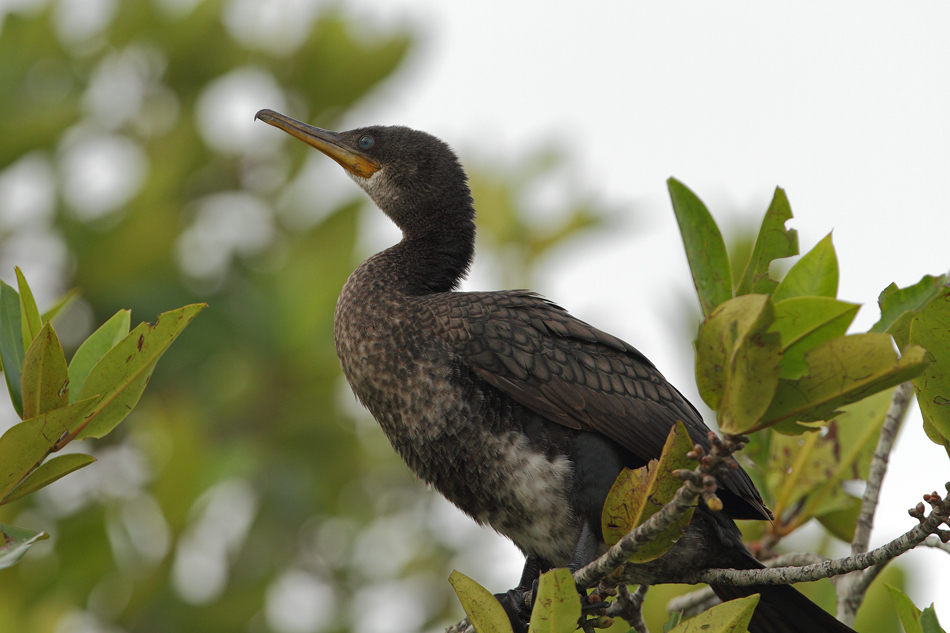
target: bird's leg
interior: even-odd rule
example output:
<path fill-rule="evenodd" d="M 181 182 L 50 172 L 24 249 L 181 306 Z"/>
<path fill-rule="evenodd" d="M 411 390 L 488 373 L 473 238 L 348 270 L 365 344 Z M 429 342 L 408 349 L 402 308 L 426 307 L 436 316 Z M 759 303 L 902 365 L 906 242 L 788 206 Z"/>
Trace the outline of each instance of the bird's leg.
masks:
<path fill-rule="evenodd" d="M 531 615 L 531 610 L 537 594 L 538 580 L 541 573 L 547 571 L 550 567 L 534 556 L 527 556 L 519 586 L 505 593 L 495 594 L 496 599 L 501 603 L 509 617 L 514 633 L 526 633 Z"/>
<path fill-rule="evenodd" d="M 573 573 L 590 563 L 595 558 L 598 545 L 598 540 L 587 520 L 582 521 L 582 528 L 570 560 L 568 564 L 568 569 Z"/>
<path fill-rule="evenodd" d="M 531 612 L 538 590 L 538 582 L 540 574 L 549 570 L 550 566 L 533 556 L 527 556 L 519 586 L 505 593 L 495 595 L 508 615 L 515 633 L 526 633 L 531 616 Z M 573 573 L 595 559 L 598 546 L 598 538 L 587 521 L 582 521 L 582 528 L 567 568 Z M 599 600 L 594 604 L 588 603 L 586 592 L 580 588 L 582 611 L 586 614 L 605 608 L 608 604 Z"/>
<path fill-rule="evenodd" d="M 590 563 L 596 556 L 599 540 L 585 519 L 582 523 L 582 529 L 568 565 L 569 570 L 573 573 Z M 605 602 L 597 598 L 593 603 L 589 601 L 586 590 L 578 588 L 578 591 L 581 595 L 582 611 L 585 615 L 603 609 L 609 605 Z"/>

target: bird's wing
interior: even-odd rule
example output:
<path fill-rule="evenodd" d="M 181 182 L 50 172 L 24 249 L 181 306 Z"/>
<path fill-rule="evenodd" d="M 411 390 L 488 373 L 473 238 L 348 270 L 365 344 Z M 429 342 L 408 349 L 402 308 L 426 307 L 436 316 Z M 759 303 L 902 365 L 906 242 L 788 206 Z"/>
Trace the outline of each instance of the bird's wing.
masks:
<path fill-rule="evenodd" d="M 709 449 L 708 428 L 695 408 L 671 385 L 647 358 L 632 346 L 571 316 L 558 306 L 534 294 L 523 291 L 481 293 L 450 293 L 427 297 L 443 332 L 462 362 L 468 365 L 477 376 L 521 404 L 550 420 L 572 428 L 598 432 L 621 445 L 645 462 L 659 457 L 670 430 L 678 419 L 684 423 L 693 441 Z M 769 518 L 759 495 L 745 471 L 738 470 L 722 479 L 725 486 L 751 505 L 749 516 L 733 515 L 737 518 Z"/>

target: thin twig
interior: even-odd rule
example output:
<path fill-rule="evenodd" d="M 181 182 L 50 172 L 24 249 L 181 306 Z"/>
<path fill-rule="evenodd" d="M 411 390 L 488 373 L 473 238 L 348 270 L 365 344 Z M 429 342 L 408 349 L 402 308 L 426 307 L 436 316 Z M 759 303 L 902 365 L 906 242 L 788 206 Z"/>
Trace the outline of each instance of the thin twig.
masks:
<path fill-rule="evenodd" d="M 681 581 L 687 583 L 695 583 L 722 584 L 736 586 L 747 586 L 761 584 L 787 584 L 812 581 L 863 569 L 886 562 L 902 554 L 922 542 L 930 535 L 940 530 L 940 526 L 950 518 L 950 494 L 936 503 L 930 513 L 913 529 L 881 547 L 857 555 L 796 568 L 786 567 L 771 569 L 747 570 L 724 569 L 708 570 L 686 576 Z"/>
<path fill-rule="evenodd" d="M 940 540 L 940 538 L 935 535 L 930 535 L 922 542 L 917 547 L 924 546 L 942 550 L 950 555 L 950 543 L 945 543 Z"/>
<path fill-rule="evenodd" d="M 649 543 L 672 525 L 689 510 L 695 506 L 703 490 L 687 479 L 677 491 L 672 500 L 642 524 L 623 537 L 602 556 L 574 573 L 575 582 L 578 587 L 587 588 L 597 585 L 609 575 L 628 561 L 630 557 L 644 545 Z"/>
<path fill-rule="evenodd" d="M 622 566 L 644 545 L 651 542 L 689 511 L 695 507 L 701 496 L 707 507 L 723 506 L 715 494 L 715 477 L 737 466 L 732 456 L 733 452 L 741 449 L 748 441 L 747 437 L 739 435 L 725 435 L 722 439 L 710 432 L 708 436 L 711 444 L 708 454 L 697 444 L 688 455 L 700 462 L 692 471 L 685 469 L 678 471 L 683 482 L 676 492 L 672 500 L 642 524 L 623 537 L 602 556 L 574 573 L 574 579 L 577 586 L 583 588 L 593 587 Z"/>
<path fill-rule="evenodd" d="M 617 586 L 618 598 L 606 611 L 606 615 L 612 617 L 621 617 L 638 633 L 650 633 L 643 618 L 642 611 L 643 604 L 649 585 L 644 584 L 638 585 L 634 592 L 630 592 L 626 584 L 621 584 Z"/>
<path fill-rule="evenodd" d="M 702 612 L 720 602 L 719 598 L 716 596 L 711 587 L 707 586 L 700 589 L 672 598 L 666 605 L 666 611 L 669 613 L 680 611 L 684 612 L 684 616 L 692 616 Z"/>
<path fill-rule="evenodd" d="M 721 602 L 709 586 L 672 598 L 665 607 L 668 613 L 683 611 L 685 616 L 692 617 Z M 811 564 L 819 563 L 830 560 L 818 554 L 803 552 L 795 552 L 780 555 L 762 562 L 767 568 L 788 567 L 800 567 Z"/>
<path fill-rule="evenodd" d="M 913 386 L 911 380 L 901 384 L 895 389 L 890 406 L 887 412 L 871 462 L 866 486 L 852 544 L 852 555 L 862 554 L 867 551 L 873 526 L 874 517 L 878 504 L 881 487 L 887 470 L 890 454 L 913 394 Z M 865 571 L 855 572 L 839 578 L 836 584 L 837 604 L 837 618 L 846 624 L 852 625 L 869 586 L 881 571 L 884 562 Z"/>
<path fill-rule="evenodd" d="M 873 520 L 878 503 L 881 486 L 887 469 L 890 454 L 913 393 L 913 386 L 911 380 L 901 384 L 895 389 L 890 407 L 886 415 L 875 451 L 872 458 L 864 496 L 852 543 L 852 555 L 866 552 L 873 527 Z"/>

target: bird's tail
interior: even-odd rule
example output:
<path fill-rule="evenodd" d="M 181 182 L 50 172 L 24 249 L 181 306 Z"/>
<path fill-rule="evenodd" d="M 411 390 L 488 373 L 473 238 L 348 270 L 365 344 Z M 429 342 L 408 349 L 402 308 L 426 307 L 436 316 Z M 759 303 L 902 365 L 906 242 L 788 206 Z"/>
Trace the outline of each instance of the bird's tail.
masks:
<path fill-rule="evenodd" d="M 712 589 L 721 600 L 725 601 L 748 596 L 756 593 L 760 594 L 760 599 L 748 628 L 749 633 L 854 633 L 852 629 L 840 622 L 791 586 L 785 585 L 759 585 L 742 587 L 713 585 Z"/>

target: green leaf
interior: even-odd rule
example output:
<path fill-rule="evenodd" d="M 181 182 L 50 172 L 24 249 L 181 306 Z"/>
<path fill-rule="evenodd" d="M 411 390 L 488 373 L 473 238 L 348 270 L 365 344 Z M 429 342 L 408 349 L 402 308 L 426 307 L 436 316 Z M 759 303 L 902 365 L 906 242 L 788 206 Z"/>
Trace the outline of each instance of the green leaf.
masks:
<path fill-rule="evenodd" d="M 793 256 L 799 254 L 797 230 L 785 228 L 785 223 L 793 217 L 788 200 L 783 189 L 776 188 L 772 201 L 765 215 L 749 260 L 742 277 L 737 285 L 736 296 L 751 294 L 771 294 L 779 284 L 769 277 L 769 266 L 773 260 Z"/>
<path fill-rule="evenodd" d="M 69 401 L 69 384 L 67 366 L 63 350 L 51 324 L 47 321 L 33 341 L 25 356 L 21 378 L 23 401 L 23 418 L 32 418 L 53 409 L 65 406 Z"/>
<path fill-rule="evenodd" d="M 37 417 L 26 420 L 11 427 L 0 438 L 0 499 L 4 498 L 45 458 L 60 439 L 68 432 L 73 432 L 81 424 L 85 416 L 94 406 L 99 398 L 90 398 L 65 407 L 52 410 Z"/>
<path fill-rule="evenodd" d="M 920 622 L 923 633 L 946 633 L 940 625 L 936 615 L 935 609 L 933 604 L 921 611 Z"/>
<path fill-rule="evenodd" d="M 840 415 L 828 425 L 826 433 L 812 431 L 801 437 L 775 436 L 771 440 L 769 461 L 765 472 L 769 489 L 775 491 L 775 512 L 780 515 L 788 508 L 796 508 L 796 525 L 800 525 L 814 517 L 829 516 L 828 524 L 834 526 L 833 533 L 839 536 L 853 531 L 857 516 L 853 498 L 846 494 L 842 486 L 846 480 L 862 480 L 867 478 L 872 457 L 895 390 L 887 389 L 857 402 L 844 406 Z"/>
<path fill-rule="evenodd" d="M 537 597 L 534 604 L 527 633 L 571 633 L 578 628 L 578 620 L 581 616 L 581 602 L 571 572 L 564 567 L 544 573 L 540 577 Z"/>
<path fill-rule="evenodd" d="M 478 633 L 512 633 L 511 623 L 503 607 L 491 593 L 472 579 L 457 571 L 453 571 L 448 579 L 452 585 L 472 625 Z"/>
<path fill-rule="evenodd" d="M 793 297 L 806 296 L 824 296 L 833 298 L 837 295 L 838 277 L 838 267 L 836 255 L 833 246 L 831 233 L 799 260 L 789 271 L 772 294 L 772 299 L 776 302 Z"/>
<path fill-rule="evenodd" d="M 0 570 L 9 567 L 17 563 L 31 546 L 38 541 L 48 539 L 49 535 L 44 532 L 38 533 L 6 524 L 0 523 Z"/>
<path fill-rule="evenodd" d="M 42 322 L 40 316 L 36 303 L 31 290 L 21 270 L 17 266 L 15 269 L 18 285 L 21 315 L 21 326 L 23 339 L 24 349 L 29 348 L 35 338 L 39 333 L 42 326 Z"/>
<path fill-rule="evenodd" d="M 18 293 L 11 287 L 4 282 L 0 281 L 0 355 L 4 369 L 5 378 L 12 403 L 18 415 L 22 418 L 23 414 L 21 383 L 21 372 L 24 356 L 23 338 L 21 324 L 21 311 Z"/>
<path fill-rule="evenodd" d="M 673 628 L 677 626 L 682 622 L 683 616 L 683 611 L 677 611 L 672 613 L 671 613 L 669 618 L 663 627 L 664 633 L 669 633 Z"/>
<path fill-rule="evenodd" d="M 893 282 L 879 294 L 878 303 L 881 310 L 881 319 L 869 330 L 873 332 L 890 332 L 894 337 L 899 349 L 903 349 L 908 343 L 910 320 L 913 315 L 921 310 L 933 299 L 940 294 L 941 289 L 946 281 L 946 274 L 937 277 L 926 275 L 917 284 L 900 290 Z"/>
<path fill-rule="evenodd" d="M 131 311 L 123 309 L 119 311 L 103 324 L 80 345 L 69 364 L 68 373 L 71 396 L 71 400 L 75 401 L 90 372 L 93 368 L 106 353 L 127 336 L 129 332 Z"/>
<path fill-rule="evenodd" d="M 13 490 L 1 501 L 0 505 L 13 502 L 38 490 L 54 482 L 64 476 L 97 461 L 93 456 L 82 453 L 69 453 L 48 459 L 35 470 L 29 477 Z"/>
<path fill-rule="evenodd" d="M 896 610 L 903 626 L 905 633 L 924 633 L 920 621 L 921 612 L 906 595 L 899 589 L 886 583 L 885 586 L 891 595 Z"/>
<path fill-rule="evenodd" d="M 781 370 L 781 338 L 777 333 L 769 331 L 773 321 L 774 310 L 768 295 L 744 295 L 721 304 L 701 326 L 697 342 L 697 382 L 704 401 L 717 410 L 720 427 L 724 432 L 741 433 L 755 425 L 768 408 L 777 387 Z"/>
<path fill-rule="evenodd" d="M 950 455 L 950 439 L 941 435 L 933 424 L 925 417 L 923 419 L 923 429 L 928 438 L 933 442 L 944 447 L 949 457 Z"/>
<path fill-rule="evenodd" d="M 835 337 L 844 335 L 859 310 L 860 305 L 843 302 L 832 298 L 808 296 L 791 298 L 774 303 L 775 319 L 769 331 L 780 333 L 782 344 L 781 378 L 792 380 L 802 377 L 808 370 L 804 357 L 807 352 L 818 344 Z"/>
<path fill-rule="evenodd" d="M 692 275 L 704 316 L 709 316 L 717 306 L 732 298 L 732 275 L 727 251 L 720 231 L 708 210 L 695 194 L 677 180 L 670 178 L 667 182 L 675 215 L 679 225 Z"/>
<path fill-rule="evenodd" d="M 866 333 L 835 338 L 820 344 L 804 355 L 809 372 L 797 380 L 780 380 L 773 400 L 758 428 L 789 420 L 803 422 L 829 420 L 835 416 L 839 407 L 851 403 L 915 377 L 930 363 L 925 358 L 925 349 L 910 345 L 899 359 L 888 334 Z"/>
<path fill-rule="evenodd" d="M 673 473 L 680 469 L 692 469 L 692 460 L 685 456 L 692 448 L 692 442 L 682 422 L 677 422 L 669 434 L 659 461 L 653 460 L 645 467 L 635 470 L 625 469 L 618 477 L 608 494 L 602 513 L 602 531 L 605 543 L 609 546 L 616 544 L 623 536 L 642 524 L 671 501 L 683 482 Z M 693 515 L 691 509 L 662 534 L 649 543 L 645 544 L 629 559 L 633 562 L 644 562 L 656 559 L 668 550 L 682 534 Z"/>
<path fill-rule="evenodd" d="M 933 362 L 913 381 L 922 415 L 934 431 L 940 435 L 944 441 L 939 443 L 944 445 L 950 436 L 950 288 L 944 288 L 940 296 L 930 301 L 919 313 L 914 316 L 910 325 L 909 343 L 926 348 L 927 358 Z"/>
<path fill-rule="evenodd" d="M 70 290 L 59 298 L 48 310 L 41 315 L 41 318 L 44 323 L 52 320 L 58 315 L 60 311 L 68 305 L 81 294 L 78 288 L 75 288 Z"/>
<path fill-rule="evenodd" d="M 816 520 L 834 536 L 847 543 L 851 543 L 854 538 L 856 527 L 862 504 L 862 499 L 845 495 L 847 499 L 846 504 L 841 508 L 830 512 L 826 512 L 816 516 Z"/>
<path fill-rule="evenodd" d="M 728 601 L 712 608 L 682 623 L 671 629 L 670 633 L 744 633 L 747 629 L 759 600 L 759 594 L 755 594 L 746 597 Z"/>
<path fill-rule="evenodd" d="M 103 437 L 123 420 L 137 403 L 144 390 L 157 362 L 171 344 L 206 304 L 193 304 L 159 315 L 155 326 L 143 322 L 100 359 L 90 372 L 79 393 L 80 400 L 96 394 L 103 396 L 90 413 L 85 426 L 77 435 L 78 439 Z"/>

